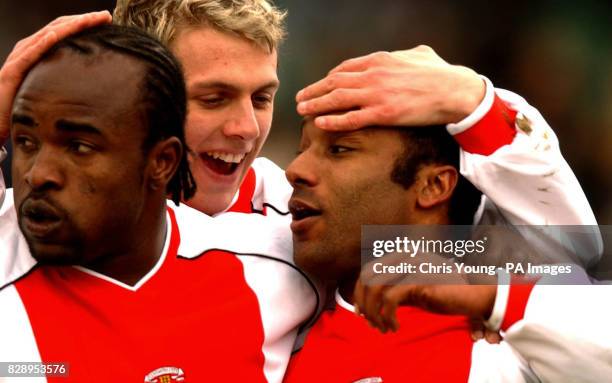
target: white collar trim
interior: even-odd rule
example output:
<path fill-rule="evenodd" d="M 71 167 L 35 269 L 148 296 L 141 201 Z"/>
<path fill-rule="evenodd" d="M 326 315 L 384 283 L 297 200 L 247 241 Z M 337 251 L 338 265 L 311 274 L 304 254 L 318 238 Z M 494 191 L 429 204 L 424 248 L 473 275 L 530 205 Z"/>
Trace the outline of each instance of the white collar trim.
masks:
<path fill-rule="evenodd" d="M 146 274 L 133 286 L 127 284 L 103 274 L 81 266 L 72 266 L 75 268 L 83 272 L 92 276 L 106 281 L 128 290 L 135 292 L 154 276 L 165 262 L 169 248 L 172 231 L 172 222 L 167 211 L 166 214 L 166 229 L 167 229 L 164 246 L 161 255 L 153 268 Z"/>
<path fill-rule="evenodd" d="M 342 298 L 340 294 L 338 289 L 336 289 L 335 294 L 335 299 L 337 304 L 341 307 L 353 313 L 355 313 L 355 307 Z"/>

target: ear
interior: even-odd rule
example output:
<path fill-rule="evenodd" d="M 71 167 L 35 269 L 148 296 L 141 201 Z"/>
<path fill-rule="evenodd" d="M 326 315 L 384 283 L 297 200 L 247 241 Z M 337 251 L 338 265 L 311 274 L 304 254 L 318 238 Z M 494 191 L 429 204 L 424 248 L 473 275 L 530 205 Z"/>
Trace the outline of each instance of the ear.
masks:
<path fill-rule="evenodd" d="M 417 205 L 421 208 L 428 209 L 447 202 L 451 197 L 458 181 L 458 173 L 455 167 L 448 165 L 426 165 L 420 169 L 417 175 Z"/>
<path fill-rule="evenodd" d="M 149 152 L 148 159 L 148 185 L 151 190 L 157 190 L 162 189 L 165 194 L 168 184 L 178 168 L 183 150 L 183 146 L 177 137 L 171 137 L 155 144 Z"/>

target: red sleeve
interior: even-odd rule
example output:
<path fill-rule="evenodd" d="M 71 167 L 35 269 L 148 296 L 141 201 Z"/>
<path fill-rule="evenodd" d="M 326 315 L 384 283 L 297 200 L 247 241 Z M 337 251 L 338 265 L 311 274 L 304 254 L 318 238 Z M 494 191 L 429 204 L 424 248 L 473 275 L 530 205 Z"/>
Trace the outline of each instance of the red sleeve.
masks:
<path fill-rule="evenodd" d="M 491 107 L 481 120 L 468 129 L 453 136 L 464 151 L 475 154 L 488 155 L 493 153 L 502 146 L 510 144 L 516 135 L 515 122 L 517 112 L 511 109 L 495 94 L 494 100 Z"/>
<path fill-rule="evenodd" d="M 501 325 L 501 329 L 505 331 L 515 323 L 524 317 L 526 307 L 532 290 L 535 285 L 536 281 L 532 279 L 527 279 L 516 276 L 513 276 L 511 280 L 508 301 L 504 318 Z"/>

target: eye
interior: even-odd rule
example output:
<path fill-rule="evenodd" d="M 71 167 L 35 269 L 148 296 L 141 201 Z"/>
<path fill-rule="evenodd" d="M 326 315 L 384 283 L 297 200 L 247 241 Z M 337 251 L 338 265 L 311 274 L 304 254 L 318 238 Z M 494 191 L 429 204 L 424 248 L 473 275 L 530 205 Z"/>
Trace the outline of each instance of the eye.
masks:
<path fill-rule="evenodd" d="M 349 152 L 353 150 L 352 148 L 340 145 L 331 145 L 329 148 L 329 152 L 332 154 L 341 154 Z"/>
<path fill-rule="evenodd" d="M 252 100 L 255 107 L 262 109 L 266 108 L 271 105 L 273 99 L 272 95 L 265 93 L 261 93 L 263 94 L 257 94 L 252 97 Z"/>
<path fill-rule="evenodd" d="M 69 144 L 69 150 L 77 154 L 82 155 L 90 154 L 95 150 L 93 146 L 89 144 L 79 141 L 74 141 Z"/>
<path fill-rule="evenodd" d="M 25 136 L 17 136 L 15 139 L 15 147 L 19 149 L 26 152 L 30 152 L 35 150 L 37 145 L 34 141 L 29 138 Z"/>
<path fill-rule="evenodd" d="M 217 94 L 214 95 L 207 96 L 203 97 L 200 97 L 197 99 L 199 104 L 205 108 L 215 108 L 224 105 L 227 98 Z"/>

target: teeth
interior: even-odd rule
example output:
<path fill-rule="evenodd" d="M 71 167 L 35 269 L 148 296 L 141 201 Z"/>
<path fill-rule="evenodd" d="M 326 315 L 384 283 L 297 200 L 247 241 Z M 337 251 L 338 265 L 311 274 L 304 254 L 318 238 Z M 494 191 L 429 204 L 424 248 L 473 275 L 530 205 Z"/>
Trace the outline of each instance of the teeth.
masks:
<path fill-rule="evenodd" d="M 207 155 L 215 159 L 218 159 L 228 163 L 239 163 L 243 160 L 246 155 L 246 153 L 236 154 L 227 153 L 214 151 L 215 152 L 206 152 Z"/>

